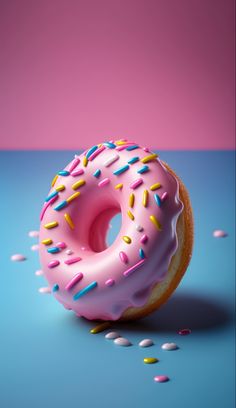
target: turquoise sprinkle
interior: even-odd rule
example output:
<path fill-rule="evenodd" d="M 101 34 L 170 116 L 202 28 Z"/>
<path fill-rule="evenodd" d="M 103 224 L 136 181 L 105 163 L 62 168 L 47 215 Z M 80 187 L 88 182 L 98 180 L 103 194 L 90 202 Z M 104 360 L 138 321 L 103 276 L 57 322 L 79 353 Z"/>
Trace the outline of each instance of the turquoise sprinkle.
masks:
<path fill-rule="evenodd" d="M 156 203 L 160 208 L 161 205 L 161 200 L 159 196 L 157 195 L 159 194 L 154 194 L 154 198 Z"/>
<path fill-rule="evenodd" d="M 90 148 L 86 154 L 87 159 L 97 150 L 98 146 L 92 146 L 94 147 Z"/>
<path fill-rule="evenodd" d="M 56 191 L 52 193 L 44 200 L 47 202 L 52 198 L 58 195 L 58 192 Z"/>
<path fill-rule="evenodd" d="M 102 143 L 107 147 L 111 149 L 112 149 L 116 148 L 116 145 L 114 144 L 115 143 L 107 142 Z"/>
<path fill-rule="evenodd" d="M 99 169 L 97 169 L 93 174 L 94 177 L 98 178 L 101 174 L 101 170 Z"/>
<path fill-rule="evenodd" d="M 145 254 L 142 248 L 139 249 L 139 254 L 142 259 L 146 258 L 145 257 Z"/>
<path fill-rule="evenodd" d="M 138 161 L 139 161 L 139 157 L 134 157 L 128 161 L 128 164 L 132 164 Z"/>
<path fill-rule="evenodd" d="M 62 209 L 68 204 L 66 200 L 63 201 L 56 206 L 55 208 L 54 206 L 54 210 L 58 211 Z"/>
<path fill-rule="evenodd" d="M 70 172 L 65 170 L 61 170 L 63 171 L 59 171 L 58 174 L 58 175 L 62 176 L 66 176 L 70 175 Z"/>
<path fill-rule="evenodd" d="M 52 286 L 52 291 L 55 292 L 59 290 L 59 285 L 58 284 L 54 284 L 53 288 Z"/>
<path fill-rule="evenodd" d="M 137 171 L 137 173 L 142 174 L 149 171 L 149 167 L 146 165 L 144 166 L 140 169 Z"/>
<path fill-rule="evenodd" d="M 119 175 L 124 172 L 128 170 L 129 169 L 129 165 L 126 165 L 122 167 L 113 172 L 114 175 Z"/>
<path fill-rule="evenodd" d="M 93 281 L 93 282 L 80 291 L 76 293 L 73 297 L 74 302 L 75 301 L 79 299 L 81 297 L 86 294 L 91 290 L 95 288 L 97 286 L 97 282 L 95 281 Z"/>
<path fill-rule="evenodd" d="M 48 253 L 52 253 L 52 254 L 60 252 L 60 248 L 56 247 L 50 247 L 52 248 L 48 248 L 47 251 Z"/>
<path fill-rule="evenodd" d="M 133 146 L 128 146 L 130 147 L 126 148 L 127 151 L 131 151 L 136 149 L 140 147 L 137 145 L 131 145 Z"/>

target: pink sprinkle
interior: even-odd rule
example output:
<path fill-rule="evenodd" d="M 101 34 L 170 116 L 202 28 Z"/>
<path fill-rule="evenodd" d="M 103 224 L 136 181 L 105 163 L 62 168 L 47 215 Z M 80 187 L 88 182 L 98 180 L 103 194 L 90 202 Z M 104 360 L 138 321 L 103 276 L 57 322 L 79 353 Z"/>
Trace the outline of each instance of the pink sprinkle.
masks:
<path fill-rule="evenodd" d="M 80 159 L 77 157 L 75 157 L 67 169 L 68 172 L 69 170 L 70 174 L 80 162 Z"/>
<path fill-rule="evenodd" d="M 126 253 L 122 251 L 119 253 L 120 258 L 123 263 L 128 263 L 128 257 Z"/>
<path fill-rule="evenodd" d="M 164 375 L 158 375 L 160 376 L 155 376 L 154 379 L 155 382 L 165 382 L 169 381 L 169 377 Z"/>
<path fill-rule="evenodd" d="M 38 289 L 39 293 L 44 294 L 50 294 L 51 293 L 51 289 L 48 287 L 42 287 Z"/>
<path fill-rule="evenodd" d="M 57 260 L 53 260 L 48 263 L 48 268 L 53 268 L 59 265 L 61 263 Z"/>
<path fill-rule="evenodd" d="M 57 200 L 58 196 L 59 195 L 57 195 L 53 197 L 47 202 L 45 202 L 42 208 L 40 215 L 40 219 L 42 222 L 42 220 L 47 209 L 50 205 L 51 204 L 52 204 Z"/>
<path fill-rule="evenodd" d="M 141 260 L 131 267 L 124 272 L 123 273 L 124 276 L 126 277 L 130 275 L 137 269 L 145 262 L 145 259 L 141 259 Z"/>
<path fill-rule="evenodd" d="M 178 334 L 181 335 L 187 335 L 191 334 L 191 329 L 187 328 L 186 329 L 182 329 L 178 331 Z"/>
<path fill-rule="evenodd" d="M 143 149 L 145 152 L 149 152 L 150 151 L 147 147 L 143 147 Z"/>
<path fill-rule="evenodd" d="M 119 146 L 116 147 L 116 149 L 117 151 L 121 151 L 125 149 L 131 145 L 135 144 L 133 143 L 127 143 L 127 144 Z"/>
<path fill-rule="evenodd" d="M 27 258 L 23 255 L 19 254 L 14 254 L 16 255 L 12 255 L 11 258 L 12 261 L 25 261 L 26 259 Z"/>
<path fill-rule="evenodd" d="M 164 192 L 161 197 L 161 199 L 163 202 L 167 199 L 168 195 L 168 193 L 166 192 Z"/>
<path fill-rule="evenodd" d="M 102 187 L 110 183 L 110 179 L 108 178 L 106 178 L 104 179 L 98 183 L 98 187 Z"/>
<path fill-rule="evenodd" d="M 228 235 L 225 231 L 221 230 L 216 230 L 213 232 L 213 236 L 216 238 L 223 238 L 228 236 Z"/>
<path fill-rule="evenodd" d="M 135 189 L 143 183 L 143 182 L 142 178 L 140 178 L 131 183 L 130 188 Z"/>
<path fill-rule="evenodd" d="M 39 231 L 29 231 L 28 236 L 31 237 L 38 237 L 39 235 Z"/>
<path fill-rule="evenodd" d="M 69 259 L 65 261 L 63 262 L 68 265 L 78 262 L 83 258 L 79 257 L 76 257 L 74 258 Z"/>
<path fill-rule="evenodd" d="M 148 240 L 148 236 L 145 234 L 141 237 L 140 242 L 141 243 L 145 244 Z"/>
<path fill-rule="evenodd" d="M 74 177 L 75 176 L 76 176 L 84 174 L 84 170 L 83 169 L 80 169 L 72 171 L 71 175 Z"/>
<path fill-rule="evenodd" d="M 91 161 L 96 157 L 104 150 L 105 150 L 105 146 L 101 146 L 101 147 L 94 151 L 93 155 L 92 153 L 88 160 Z"/>
<path fill-rule="evenodd" d="M 36 276 L 40 276 L 43 275 L 43 271 L 41 270 L 36 270 L 35 273 Z"/>
<path fill-rule="evenodd" d="M 69 290 L 74 286 L 83 278 L 83 274 L 81 272 L 77 274 L 70 280 L 72 281 L 69 281 L 65 287 L 66 290 Z"/>
<path fill-rule="evenodd" d="M 39 245 L 37 244 L 33 245 L 31 247 L 32 252 L 33 251 L 35 251 L 39 250 Z"/>
<path fill-rule="evenodd" d="M 115 283 L 114 279 L 108 279 L 105 283 L 105 285 L 110 287 L 114 285 Z"/>
<path fill-rule="evenodd" d="M 56 245 L 56 247 L 63 249 L 65 249 L 67 245 L 66 244 L 65 242 L 58 242 Z"/>

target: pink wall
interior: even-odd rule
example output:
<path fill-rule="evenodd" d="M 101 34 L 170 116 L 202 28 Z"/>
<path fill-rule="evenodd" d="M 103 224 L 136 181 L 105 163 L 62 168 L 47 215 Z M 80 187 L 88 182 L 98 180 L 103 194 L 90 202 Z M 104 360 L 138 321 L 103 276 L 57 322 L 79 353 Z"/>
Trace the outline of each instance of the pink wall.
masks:
<path fill-rule="evenodd" d="M 233 30 L 234 0 L 92 0 L 0 0 L 0 149 L 78 149 L 108 138 L 126 137 L 155 148 L 188 149 L 225 149 L 234 147 L 234 79 Z"/>

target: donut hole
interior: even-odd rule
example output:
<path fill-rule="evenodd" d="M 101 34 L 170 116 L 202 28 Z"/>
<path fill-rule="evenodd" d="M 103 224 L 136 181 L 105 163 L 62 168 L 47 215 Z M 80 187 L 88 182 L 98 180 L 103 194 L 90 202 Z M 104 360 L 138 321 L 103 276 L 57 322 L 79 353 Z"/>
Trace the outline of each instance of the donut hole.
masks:
<path fill-rule="evenodd" d="M 89 245 L 92 251 L 97 252 L 101 252 L 107 249 L 114 242 L 116 238 L 119 233 L 121 226 L 121 209 L 117 206 L 104 209 L 96 216 L 91 225 L 89 232 Z"/>
<path fill-rule="evenodd" d="M 116 238 L 120 231 L 121 227 L 121 223 L 122 219 L 121 216 L 121 212 L 118 213 L 110 219 L 110 220 L 106 237 L 106 241 L 107 247 L 111 246 L 116 239 Z"/>

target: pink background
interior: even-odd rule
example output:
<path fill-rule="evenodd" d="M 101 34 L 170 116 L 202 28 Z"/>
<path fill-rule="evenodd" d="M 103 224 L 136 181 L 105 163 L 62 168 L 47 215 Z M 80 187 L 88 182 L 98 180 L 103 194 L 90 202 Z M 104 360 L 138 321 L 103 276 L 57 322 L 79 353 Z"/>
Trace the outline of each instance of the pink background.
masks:
<path fill-rule="evenodd" d="M 173 149 L 234 149 L 234 0 L 82 0 L 19 0 L 0 0 L 0 149 L 74 149 L 83 148 L 102 140 L 119 137 L 126 137 L 154 148 Z"/>

